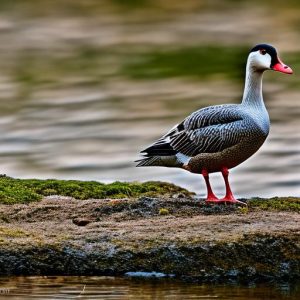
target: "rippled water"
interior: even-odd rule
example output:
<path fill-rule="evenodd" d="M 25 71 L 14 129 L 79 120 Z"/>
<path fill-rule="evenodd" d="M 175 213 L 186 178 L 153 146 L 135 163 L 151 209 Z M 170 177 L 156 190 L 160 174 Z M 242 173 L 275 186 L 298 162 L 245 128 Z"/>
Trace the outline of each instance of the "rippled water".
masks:
<path fill-rule="evenodd" d="M 193 284 L 164 279 L 154 280 L 131 279 L 112 277 L 7 277 L 0 277 L 0 299 L 106 299 L 208 299 L 220 299 L 253 300 L 251 299 L 294 300 L 299 299 L 300 293 L 300 286 L 296 284 L 292 285 L 286 284 L 269 285 L 265 284 L 248 286 L 230 285 L 211 285 Z"/>
<path fill-rule="evenodd" d="M 200 177 L 181 170 L 162 168 L 135 168 L 134 160 L 138 158 L 138 152 L 163 134 L 193 111 L 204 106 L 225 103 L 239 103 L 243 87 L 243 72 L 248 48 L 260 41 L 270 41 L 283 52 L 283 60 L 294 68 L 295 73 L 292 77 L 281 74 L 265 74 L 265 98 L 272 122 L 271 134 L 267 142 L 255 156 L 234 170 L 231 180 L 234 190 L 238 196 L 300 195 L 300 87 L 297 72 L 299 65 L 299 46 L 296 8 L 289 5 L 274 7 L 270 1 L 260 6 L 248 1 L 238 5 L 230 2 L 217 7 L 204 0 L 202 5 L 190 0 L 182 6 L 179 1 L 167 2 L 157 1 L 157 6 L 147 6 L 147 0 L 137 7 L 134 1 L 127 7 L 120 1 L 102 1 L 89 6 L 80 0 L 73 8 L 71 2 L 66 2 L 63 10 L 57 13 L 51 2 L 46 0 L 48 11 L 41 5 L 29 1 L 11 8 L 8 4 L 0 13 L 0 104 L 0 158 L 1 172 L 14 177 L 58 178 L 107 181 L 120 180 L 162 180 L 177 183 L 204 196 L 204 184 Z M 217 174 L 212 178 L 217 193 L 223 193 L 223 183 Z M 281 24 L 275 35 L 270 35 L 276 22 L 280 10 Z M 243 18 L 246 7 L 249 20 Z"/>

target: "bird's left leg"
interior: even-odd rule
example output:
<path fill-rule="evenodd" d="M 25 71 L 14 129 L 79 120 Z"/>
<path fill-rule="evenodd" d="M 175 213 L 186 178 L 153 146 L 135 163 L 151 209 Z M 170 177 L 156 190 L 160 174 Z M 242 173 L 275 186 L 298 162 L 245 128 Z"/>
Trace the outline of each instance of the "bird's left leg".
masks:
<path fill-rule="evenodd" d="M 226 192 L 226 194 L 224 198 L 220 199 L 221 203 L 222 202 L 233 204 L 236 204 L 247 205 L 247 204 L 243 202 L 236 199 L 235 198 L 231 190 L 228 178 L 229 177 L 229 173 L 228 168 L 224 167 L 221 171 L 225 182 Z"/>

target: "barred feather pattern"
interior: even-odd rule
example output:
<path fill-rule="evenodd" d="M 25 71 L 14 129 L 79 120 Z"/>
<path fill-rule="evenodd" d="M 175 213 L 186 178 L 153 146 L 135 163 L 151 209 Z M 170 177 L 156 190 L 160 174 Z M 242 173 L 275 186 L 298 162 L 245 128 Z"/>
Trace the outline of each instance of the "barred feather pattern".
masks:
<path fill-rule="evenodd" d="M 242 104 L 229 104 L 206 107 L 199 110 L 193 113 L 182 122 L 173 127 L 170 131 L 140 153 L 145 157 L 137 161 L 139 166 L 157 166 L 178 167 L 189 166 L 189 169 L 199 170 L 204 167 L 213 171 L 219 170 L 225 164 L 232 167 L 235 166 L 251 156 L 256 152 L 265 140 L 269 132 L 269 117 L 262 98 L 262 72 L 254 72 L 251 68 L 251 62 L 247 61 L 246 80 Z"/>
<path fill-rule="evenodd" d="M 260 121 L 261 117 L 252 113 L 246 109 L 241 105 L 225 105 L 213 106 L 198 110 L 185 119 L 183 122 L 173 127 L 169 132 L 147 148 L 141 152 L 146 157 L 140 160 L 138 166 L 158 166 L 179 167 L 184 164 L 188 164 L 189 159 L 203 153 L 217 153 L 229 148 L 254 135 L 256 136 L 268 134 L 268 129 L 266 130 Z"/>

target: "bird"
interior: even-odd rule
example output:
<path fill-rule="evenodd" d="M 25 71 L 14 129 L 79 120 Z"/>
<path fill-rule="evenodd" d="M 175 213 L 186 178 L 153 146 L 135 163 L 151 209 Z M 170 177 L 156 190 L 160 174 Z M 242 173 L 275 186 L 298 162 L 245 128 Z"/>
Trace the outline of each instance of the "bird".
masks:
<path fill-rule="evenodd" d="M 293 70 L 281 61 L 275 48 L 268 44 L 258 44 L 251 49 L 247 59 L 244 91 L 241 104 L 226 104 L 204 107 L 192 113 L 180 123 L 176 125 L 164 135 L 139 153 L 144 156 L 137 160 L 137 167 L 159 166 L 180 168 L 195 174 L 202 174 L 206 185 L 207 192 L 206 203 L 211 204 L 219 204 L 224 203 L 245 205 L 245 202 L 236 199 L 231 189 L 229 181 L 229 171 L 249 158 L 262 146 L 268 136 L 270 127 L 270 118 L 263 100 L 262 87 L 262 80 L 264 71 L 271 70 L 288 74 L 292 74 Z M 218 198 L 213 191 L 210 183 L 209 173 L 221 172 L 224 180 L 226 192 L 224 198 Z"/>

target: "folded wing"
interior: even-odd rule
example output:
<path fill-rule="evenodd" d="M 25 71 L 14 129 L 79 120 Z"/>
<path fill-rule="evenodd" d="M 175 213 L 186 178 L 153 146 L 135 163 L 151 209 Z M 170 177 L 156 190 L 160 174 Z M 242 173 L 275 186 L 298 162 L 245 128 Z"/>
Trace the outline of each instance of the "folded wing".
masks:
<path fill-rule="evenodd" d="M 236 105 L 222 105 L 218 106 L 208 107 L 197 111 L 189 116 L 181 123 L 172 128 L 168 133 L 140 153 L 147 157 L 160 156 L 171 156 L 179 153 L 189 157 L 193 157 L 201 153 L 212 153 L 219 152 L 236 144 L 247 134 L 247 127 L 240 111 Z"/>

